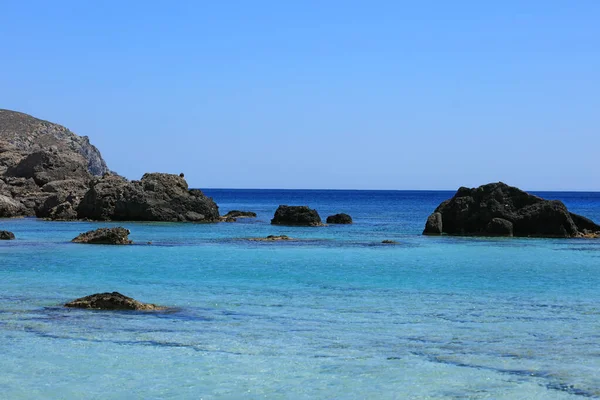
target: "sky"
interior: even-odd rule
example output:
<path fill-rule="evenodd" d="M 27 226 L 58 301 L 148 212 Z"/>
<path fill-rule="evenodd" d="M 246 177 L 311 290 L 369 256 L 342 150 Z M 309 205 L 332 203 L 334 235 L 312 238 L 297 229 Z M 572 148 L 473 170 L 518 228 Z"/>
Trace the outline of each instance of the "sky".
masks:
<path fill-rule="evenodd" d="M 3 56 L 0 62 L 0 106 L 64 125 L 79 135 L 87 135 L 99 149 L 111 169 L 131 179 L 139 179 L 144 172 L 184 173 L 191 188 L 448 189 L 500 181 L 529 190 L 600 190 L 600 0 L 560 1 L 309 1 L 54 1 L 0 0 L 0 34 Z"/>

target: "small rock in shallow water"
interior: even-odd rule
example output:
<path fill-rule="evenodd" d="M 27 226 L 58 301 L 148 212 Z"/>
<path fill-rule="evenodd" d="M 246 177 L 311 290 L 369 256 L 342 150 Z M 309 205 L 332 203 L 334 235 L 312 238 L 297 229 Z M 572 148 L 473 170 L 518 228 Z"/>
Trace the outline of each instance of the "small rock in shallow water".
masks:
<path fill-rule="evenodd" d="M 383 239 L 382 244 L 397 244 L 399 243 L 393 240 L 384 240 Z"/>
<path fill-rule="evenodd" d="M 232 210 L 220 218 L 254 218 L 258 215 L 254 212 L 246 211 Z"/>
<path fill-rule="evenodd" d="M 128 237 L 130 231 L 122 227 L 116 227 L 114 228 L 101 228 L 83 233 L 72 240 L 72 242 L 90 244 L 106 244 L 119 245 L 130 244 L 133 242 Z"/>
<path fill-rule="evenodd" d="M 0 230 L 0 240 L 14 240 L 15 238 L 15 237 L 14 233 L 7 231 L 2 230 L 1 232 Z"/>
<path fill-rule="evenodd" d="M 293 239 L 285 235 L 270 235 L 265 238 L 252 238 L 248 240 L 255 241 L 282 241 L 293 240 Z"/>
<path fill-rule="evenodd" d="M 144 311 L 163 310 L 166 308 L 164 307 L 151 304 L 142 303 L 132 298 L 123 295 L 117 292 L 108 293 L 99 293 L 77 299 L 65 304 L 65 307 L 89 309 L 108 310 L 131 310 Z"/>

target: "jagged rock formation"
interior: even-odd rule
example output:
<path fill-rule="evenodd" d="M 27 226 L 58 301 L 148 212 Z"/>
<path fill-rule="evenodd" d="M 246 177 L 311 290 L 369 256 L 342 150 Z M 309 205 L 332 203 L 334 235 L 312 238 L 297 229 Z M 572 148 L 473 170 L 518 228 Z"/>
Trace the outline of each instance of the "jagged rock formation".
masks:
<path fill-rule="evenodd" d="M 123 295 L 117 292 L 108 293 L 99 293 L 77 299 L 65 304 L 64 307 L 75 308 L 105 310 L 123 310 L 150 311 L 163 310 L 166 308 L 153 304 L 143 303 L 129 297 Z"/>
<path fill-rule="evenodd" d="M 427 221 L 423 234 L 430 235 L 438 235 L 444 233 L 454 235 L 500 236 L 541 237 L 587 237 L 600 236 L 600 226 L 585 217 L 570 213 L 562 202 L 554 200 L 546 200 L 500 182 L 485 185 L 472 189 L 461 187 L 452 198 L 441 203 Z"/>
<path fill-rule="evenodd" d="M 276 225 L 305 226 L 323 226 L 322 221 L 317 211 L 306 206 L 294 206 L 280 205 L 276 211 L 274 217 L 271 221 L 271 224 Z"/>
<path fill-rule="evenodd" d="M 186 180 L 178 175 L 158 173 L 149 173 L 144 175 L 140 181 L 129 181 L 117 175 L 108 174 L 101 178 L 93 181 L 90 188 L 81 201 L 77 209 L 78 217 L 94 220 L 143 221 L 172 221 L 215 222 L 219 220 L 218 207 L 212 199 L 204 195 L 199 189 L 189 189 Z"/>
<path fill-rule="evenodd" d="M 344 213 L 341 213 L 333 215 L 327 217 L 326 222 L 329 224 L 352 224 L 353 222 L 352 217 L 349 215 Z"/>
<path fill-rule="evenodd" d="M 54 151 L 61 154 L 72 153 L 81 155 L 85 161 L 86 168 L 92 176 L 100 176 L 110 171 L 97 148 L 91 144 L 87 136 L 78 136 L 63 126 L 35 118 L 26 114 L 8 110 L 0 109 L 0 175 L 2 171 L 2 165 L 14 165 L 26 155 L 41 151 Z"/>
<path fill-rule="evenodd" d="M 54 193 L 61 194 L 63 202 L 69 194 L 74 199 L 83 196 L 92 177 L 109 171 L 98 150 L 90 144 L 88 138 L 78 136 L 62 126 L 38 119 L 23 113 L 0 109 L 0 195 L 10 198 L 14 203 L 7 209 L 4 198 L 0 207 L 0 217 L 31 216 L 35 215 L 47 218 L 53 218 L 55 214 L 43 207 L 47 199 Z M 76 212 L 57 212 L 60 219 L 72 219 L 76 217 Z M 64 181 L 77 181 L 77 185 L 71 182 L 67 184 L 58 183 Z"/>
<path fill-rule="evenodd" d="M 129 230 L 122 227 L 116 227 L 112 228 L 101 228 L 82 233 L 71 241 L 75 243 L 94 244 L 124 245 L 133 243 L 128 236 L 131 232 Z"/>

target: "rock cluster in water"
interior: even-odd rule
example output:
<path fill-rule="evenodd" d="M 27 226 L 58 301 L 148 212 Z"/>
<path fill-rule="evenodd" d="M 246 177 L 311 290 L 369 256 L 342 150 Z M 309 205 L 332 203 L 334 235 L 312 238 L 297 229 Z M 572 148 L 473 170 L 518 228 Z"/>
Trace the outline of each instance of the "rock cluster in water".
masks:
<path fill-rule="evenodd" d="M 131 244 L 132 242 L 129 238 L 130 231 L 122 227 L 116 227 L 112 228 L 101 228 L 82 233 L 71 241 L 75 243 L 94 244 L 101 244 L 122 245 Z"/>
<path fill-rule="evenodd" d="M 274 217 L 271 221 L 271 224 L 276 225 L 301 226 L 323 226 L 322 221 L 317 211 L 306 206 L 294 206 L 280 205 L 276 211 Z"/>
<path fill-rule="evenodd" d="M 81 200 L 77 208 L 77 217 L 95 220 L 139 221 L 170 221 L 215 222 L 219 220 L 218 207 L 212 198 L 207 197 L 198 189 L 189 189 L 187 183 L 183 177 L 174 174 L 154 173 L 147 173 L 138 181 L 130 181 L 117 175 L 108 174 L 91 182 L 90 187 Z"/>
<path fill-rule="evenodd" d="M 163 310 L 166 308 L 153 304 L 149 304 L 140 302 L 132 298 L 123 295 L 117 292 L 99 293 L 77 299 L 65 304 L 65 307 L 86 309 L 109 310 L 127 310 L 148 311 Z"/>
<path fill-rule="evenodd" d="M 489 184 L 474 188 L 461 187 L 452 198 L 441 203 L 432 214 L 428 217 L 423 234 L 432 235 L 448 234 L 453 235 L 503 236 L 536 237 L 555 237 L 559 238 L 600 236 L 600 225 L 582 216 L 570 213 L 562 202 L 554 200 L 546 200 L 500 182 Z"/>
<path fill-rule="evenodd" d="M 345 213 L 337 213 L 339 214 L 332 215 L 327 217 L 326 222 L 329 224 L 352 224 L 353 222 L 351 216 Z"/>
<path fill-rule="evenodd" d="M 138 181 L 130 181 L 110 172 L 97 148 L 91 145 L 88 138 L 79 136 L 62 126 L 38 119 L 22 113 L 0 109 L 0 218 L 26 216 L 33 216 L 55 220 L 89 219 L 94 220 L 190 221 L 197 222 L 215 222 L 219 220 L 218 206 L 199 190 L 189 189 L 183 175 L 162 174 L 158 173 L 146 174 Z"/>

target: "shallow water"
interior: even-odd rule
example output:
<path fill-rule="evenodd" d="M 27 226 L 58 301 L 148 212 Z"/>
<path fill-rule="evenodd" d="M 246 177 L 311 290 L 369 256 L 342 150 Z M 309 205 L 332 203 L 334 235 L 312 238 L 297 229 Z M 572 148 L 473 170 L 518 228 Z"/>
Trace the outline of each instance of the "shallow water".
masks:
<path fill-rule="evenodd" d="M 122 247 L 77 245 L 68 242 L 81 231 L 111 224 L 72 222 L 48 222 L 31 219 L 1 220 L 0 227 L 15 232 L 18 240 L 0 243 L 0 391 L 6 399 L 73 398 L 99 399 L 144 398 L 303 398 L 562 399 L 600 396 L 600 240 L 580 240 L 426 237 L 420 235 L 425 219 L 440 201 L 453 195 L 448 192 L 261 191 L 238 190 L 208 190 L 224 212 L 233 209 L 257 211 L 258 218 L 218 224 L 124 223 L 136 245 Z M 95 292 L 115 290 L 143 301 L 174 307 L 167 313 L 114 313 L 60 308 L 64 302 Z M 278 204 L 307 204 L 318 209 L 322 217 L 335 212 L 349 212 L 356 224 L 313 228 L 274 227 L 268 224 Z M 562 199 L 571 210 L 600 221 L 600 193 L 542 193 L 544 197 Z M 285 233 L 299 241 L 266 243 L 243 239 Z M 398 245 L 381 245 L 383 239 L 397 240 Z"/>

